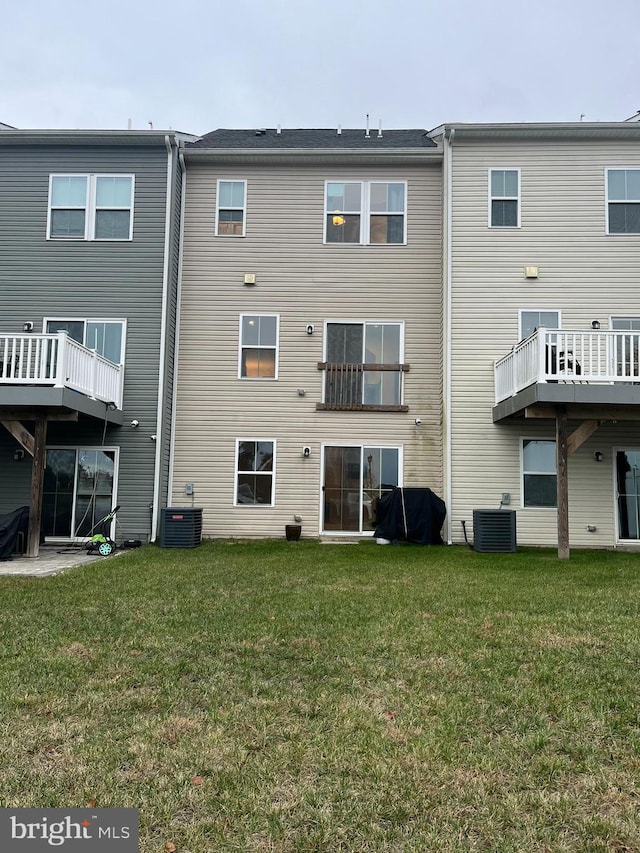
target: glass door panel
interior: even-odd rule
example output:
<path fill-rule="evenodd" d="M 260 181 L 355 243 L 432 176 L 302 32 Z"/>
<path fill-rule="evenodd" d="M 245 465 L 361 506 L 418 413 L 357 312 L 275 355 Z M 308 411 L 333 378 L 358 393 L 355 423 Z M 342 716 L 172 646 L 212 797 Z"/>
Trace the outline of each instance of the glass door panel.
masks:
<path fill-rule="evenodd" d="M 325 447 L 324 472 L 324 529 L 356 532 L 360 530 L 360 513 L 361 449 L 357 447 Z"/>
<path fill-rule="evenodd" d="M 76 449 L 47 449 L 46 454 L 46 465 L 44 474 L 42 516 L 42 532 L 45 537 L 58 537 L 67 538 L 71 537 L 74 498 L 76 463 Z"/>
<path fill-rule="evenodd" d="M 640 540 L 640 450 L 617 451 L 616 458 L 616 474 L 619 538 L 629 540 Z"/>

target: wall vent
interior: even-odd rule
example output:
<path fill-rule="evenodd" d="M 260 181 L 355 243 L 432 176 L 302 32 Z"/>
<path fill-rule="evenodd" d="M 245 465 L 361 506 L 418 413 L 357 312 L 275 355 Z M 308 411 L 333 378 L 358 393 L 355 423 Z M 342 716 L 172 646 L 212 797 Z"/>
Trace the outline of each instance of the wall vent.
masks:
<path fill-rule="evenodd" d="M 516 552 L 516 514 L 514 510 L 478 510 L 473 510 L 473 524 L 474 550 L 478 552 Z"/>

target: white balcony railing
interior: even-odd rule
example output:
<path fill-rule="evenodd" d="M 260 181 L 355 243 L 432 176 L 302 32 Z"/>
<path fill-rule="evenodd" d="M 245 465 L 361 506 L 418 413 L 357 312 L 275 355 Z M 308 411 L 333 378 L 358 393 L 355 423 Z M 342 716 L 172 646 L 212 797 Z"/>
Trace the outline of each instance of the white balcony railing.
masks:
<path fill-rule="evenodd" d="M 123 375 L 123 366 L 114 363 L 70 338 L 65 331 L 52 334 L 0 335 L 0 385 L 66 387 L 92 398 L 107 402 L 115 402 L 117 409 L 122 409 Z"/>
<path fill-rule="evenodd" d="M 531 336 L 513 347 L 510 353 L 494 363 L 495 384 L 495 402 L 499 403 L 534 383 L 552 382 L 602 384 L 627 384 L 640 382 L 640 331 L 582 331 L 550 330 L 541 327 Z"/>

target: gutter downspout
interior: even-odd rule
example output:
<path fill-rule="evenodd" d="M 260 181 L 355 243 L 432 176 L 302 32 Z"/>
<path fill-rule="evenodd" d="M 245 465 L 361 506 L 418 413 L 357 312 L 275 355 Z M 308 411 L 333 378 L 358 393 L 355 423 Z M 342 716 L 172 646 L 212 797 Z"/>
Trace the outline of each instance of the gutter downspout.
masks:
<path fill-rule="evenodd" d="M 173 493 L 174 476 L 176 418 L 178 384 L 179 350 L 181 315 L 181 302 L 183 267 L 184 245 L 184 229 L 187 181 L 187 171 L 183 152 L 177 152 L 181 171 L 180 235 L 179 240 L 178 271 L 177 292 L 176 323 L 174 341 L 174 354 L 170 444 L 169 459 L 168 500 L 169 502 Z"/>
<path fill-rule="evenodd" d="M 168 133 L 164 139 L 167 152 L 165 227 L 163 274 L 161 316 L 160 344 L 159 363 L 156 432 L 155 469 L 153 492 L 153 505 L 151 522 L 150 541 L 155 542 L 158 523 L 160 497 L 161 463 L 162 463 L 164 439 L 164 413 L 165 393 L 164 389 L 166 368 L 166 351 L 168 301 L 170 249 L 171 241 L 171 216 L 173 205 L 173 147 Z"/>
<path fill-rule="evenodd" d="M 444 499 L 447 510 L 447 519 L 446 538 L 447 544 L 452 545 L 452 435 L 451 420 L 452 398 L 452 342 L 451 338 L 452 320 L 452 177 L 453 145 L 455 133 L 455 128 L 445 129 L 443 136 L 444 146 L 444 179 L 443 197 L 444 214 L 443 303 L 443 342 L 444 356 L 443 389 L 444 410 L 443 415 L 444 465 Z"/>

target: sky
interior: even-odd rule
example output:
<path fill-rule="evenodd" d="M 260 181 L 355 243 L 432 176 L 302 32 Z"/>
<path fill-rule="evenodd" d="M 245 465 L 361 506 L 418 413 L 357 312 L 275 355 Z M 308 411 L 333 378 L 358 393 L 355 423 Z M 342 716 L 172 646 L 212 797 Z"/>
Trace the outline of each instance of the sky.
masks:
<path fill-rule="evenodd" d="M 172 3 L 161 0 L 22 0 L 5 3 L 0 26 L 0 122 L 22 128 L 123 129 L 169 128 L 199 135 L 218 128 L 291 127 L 365 127 L 367 113 L 372 128 L 431 128 L 447 122 L 593 121 L 622 121 L 640 111 L 640 0 L 405 0 L 182 0 Z"/>

